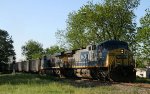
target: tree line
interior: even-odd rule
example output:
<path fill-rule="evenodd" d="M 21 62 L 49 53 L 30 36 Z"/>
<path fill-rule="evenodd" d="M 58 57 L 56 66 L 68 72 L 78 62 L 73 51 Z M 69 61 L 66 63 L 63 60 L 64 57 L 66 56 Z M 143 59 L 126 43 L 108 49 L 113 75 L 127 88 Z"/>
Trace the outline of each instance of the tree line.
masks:
<path fill-rule="evenodd" d="M 126 41 L 129 45 L 129 46 L 135 57 L 137 65 L 137 67 L 144 67 L 143 61 L 150 62 L 150 10 L 146 8 L 146 13 L 140 20 L 140 27 L 137 27 L 135 20 L 136 18 L 134 11 L 138 6 L 140 4 L 140 0 L 103 0 L 103 2 L 101 3 L 97 3 L 89 2 L 81 7 L 80 8 L 79 10 L 75 11 L 69 13 L 67 21 L 66 20 L 67 25 L 66 29 L 62 30 L 58 30 L 56 33 L 56 37 L 58 40 L 60 46 L 56 45 L 52 46 L 48 48 L 44 49 L 43 48 L 42 44 L 37 41 L 31 40 L 25 43 L 26 44 L 22 46 L 22 54 L 27 57 L 25 58 L 28 59 L 36 59 L 44 55 L 54 54 L 54 53 L 63 51 L 67 49 L 68 50 L 76 49 L 81 48 L 85 48 L 89 43 L 97 44 L 107 40 L 117 40 Z M 14 51 L 13 49 L 11 55 L 14 55 Z M 13 41 L 9 42 L 8 43 L 12 44 Z M 0 57 L 0 62 L 2 62 L 1 58 Z M 1 33 L 4 30 L 0 30 Z M 9 41 L 12 39 L 9 36 L 10 40 Z"/>
<path fill-rule="evenodd" d="M 31 40 L 29 40 L 29 41 L 25 43 L 26 44 L 22 46 L 22 53 L 26 58 L 28 60 L 34 59 L 38 59 L 44 56 L 49 55 L 54 55 L 56 53 L 64 51 L 65 49 L 58 46 L 59 45 L 54 45 L 45 49 L 43 49 L 43 45 L 37 41 Z"/>

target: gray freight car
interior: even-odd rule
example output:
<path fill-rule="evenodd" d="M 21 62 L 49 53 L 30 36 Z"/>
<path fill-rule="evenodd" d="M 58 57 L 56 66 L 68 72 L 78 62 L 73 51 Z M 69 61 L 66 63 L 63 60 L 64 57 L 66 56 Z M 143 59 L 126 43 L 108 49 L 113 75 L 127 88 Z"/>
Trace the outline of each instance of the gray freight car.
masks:
<path fill-rule="evenodd" d="M 15 66 L 15 70 L 19 72 L 23 71 L 22 70 L 22 62 L 16 62 Z"/>
<path fill-rule="evenodd" d="M 21 63 L 23 73 L 24 72 L 29 72 L 29 61 L 23 61 Z"/>
<path fill-rule="evenodd" d="M 40 66 L 40 60 L 30 60 L 29 63 L 29 71 L 32 72 L 39 72 Z"/>

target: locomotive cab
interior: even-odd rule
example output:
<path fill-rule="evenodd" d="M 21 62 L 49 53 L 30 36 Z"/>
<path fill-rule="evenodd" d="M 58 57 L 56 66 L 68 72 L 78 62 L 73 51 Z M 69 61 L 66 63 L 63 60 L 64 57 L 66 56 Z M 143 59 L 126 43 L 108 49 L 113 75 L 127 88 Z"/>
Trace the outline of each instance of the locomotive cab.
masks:
<path fill-rule="evenodd" d="M 96 50 L 97 52 L 97 46 L 95 45 L 88 45 L 87 47 L 89 54 L 89 59 L 90 63 L 95 63 L 97 60 L 97 55 Z"/>

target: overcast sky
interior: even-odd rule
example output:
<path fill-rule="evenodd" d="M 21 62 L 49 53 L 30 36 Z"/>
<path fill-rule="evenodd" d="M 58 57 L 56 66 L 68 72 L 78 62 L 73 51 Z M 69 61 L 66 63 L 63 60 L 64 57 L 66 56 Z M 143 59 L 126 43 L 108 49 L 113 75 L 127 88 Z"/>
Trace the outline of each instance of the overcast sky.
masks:
<path fill-rule="evenodd" d="M 87 3 L 89 1 L 87 0 L 0 0 L 0 29 L 6 30 L 12 37 L 14 41 L 14 46 L 17 58 L 17 60 L 20 60 L 22 58 L 21 51 L 21 46 L 25 44 L 28 40 L 32 39 L 41 43 L 42 43 L 44 48 L 49 47 L 53 45 L 57 44 L 55 33 L 58 29 L 65 29 L 66 27 L 66 20 L 69 13 L 70 12 L 78 10 L 82 5 Z M 146 7 L 147 8 L 150 8 L 150 0 L 141 0 L 141 4 L 140 5 L 135 11 L 137 17 L 136 21 L 139 27 L 139 22 L 138 22 L 141 17 L 144 16 Z M 93 0 L 95 2 L 100 1 L 102 0 Z"/>

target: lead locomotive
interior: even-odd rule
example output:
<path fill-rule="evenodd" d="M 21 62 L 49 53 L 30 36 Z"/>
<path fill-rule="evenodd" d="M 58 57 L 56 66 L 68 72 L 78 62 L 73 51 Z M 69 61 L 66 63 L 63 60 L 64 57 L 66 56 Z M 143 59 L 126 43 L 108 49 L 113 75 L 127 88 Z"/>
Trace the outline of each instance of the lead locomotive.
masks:
<path fill-rule="evenodd" d="M 50 73 L 63 76 L 69 77 L 73 77 L 77 76 L 78 77 L 82 77 L 98 79 L 118 81 L 134 81 L 136 77 L 136 73 L 134 67 L 135 63 L 134 61 L 132 52 L 130 51 L 127 43 L 122 41 L 112 40 L 101 43 L 102 44 L 97 45 L 89 45 L 84 49 L 73 50 L 64 52 L 58 53 L 48 59 L 49 63 L 49 66 L 44 68 L 46 69 L 44 70 L 50 70 Z"/>

